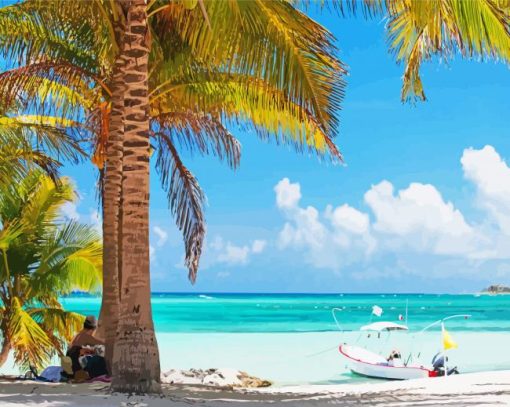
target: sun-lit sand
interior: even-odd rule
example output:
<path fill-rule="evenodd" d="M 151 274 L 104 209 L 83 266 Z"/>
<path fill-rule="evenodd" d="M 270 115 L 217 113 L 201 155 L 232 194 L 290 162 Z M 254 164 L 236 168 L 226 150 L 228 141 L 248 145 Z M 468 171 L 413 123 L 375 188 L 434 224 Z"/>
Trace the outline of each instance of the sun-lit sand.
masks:
<path fill-rule="evenodd" d="M 109 386 L 104 384 L 49 384 L 25 381 L 10 382 L 6 380 L 0 381 L 0 406 L 29 406 L 52 407 L 77 406 L 81 407 L 90 406 L 106 407 L 113 406 L 132 407 L 187 406 L 195 404 L 206 406 L 221 406 L 241 402 L 245 406 L 258 406 L 270 403 L 275 406 L 300 406 L 333 404 L 341 406 L 362 405 L 379 406 L 436 406 L 441 405 L 470 406 L 510 405 L 510 370 L 459 375 L 446 378 L 423 379 L 401 382 L 385 382 L 358 384 L 314 385 L 244 390 L 227 390 L 202 387 L 164 385 L 164 397 L 134 396 L 130 397 L 109 393 Z"/>

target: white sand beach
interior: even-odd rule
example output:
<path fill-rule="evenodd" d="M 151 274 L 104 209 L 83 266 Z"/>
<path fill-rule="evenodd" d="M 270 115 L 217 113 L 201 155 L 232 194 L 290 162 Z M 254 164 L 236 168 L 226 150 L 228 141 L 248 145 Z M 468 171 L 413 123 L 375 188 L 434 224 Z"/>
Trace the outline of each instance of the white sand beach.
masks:
<path fill-rule="evenodd" d="M 332 404 L 342 406 L 364 405 L 375 406 L 499 406 L 510 405 L 510 370 L 466 374 L 444 378 L 423 379 L 400 382 L 386 382 L 355 384 L 295 386 L 247 390 L 243 389 L 234 390 L 189 386 L 164 385 L 164 395 L 160 397 L 138 396 L 127 396 L 109 393 L 109 385 L 101 384 L 49 384 L 26 381 L 0 381 L 0 407 L 20 406 L 59 407 L 71 406 L 86 407 L 132 407 L 187 406 L 196 404 L 203 406 L 226 406 L 239 403 L 246 407 L 270 404 L 276 406 L 318 406 Z"/>

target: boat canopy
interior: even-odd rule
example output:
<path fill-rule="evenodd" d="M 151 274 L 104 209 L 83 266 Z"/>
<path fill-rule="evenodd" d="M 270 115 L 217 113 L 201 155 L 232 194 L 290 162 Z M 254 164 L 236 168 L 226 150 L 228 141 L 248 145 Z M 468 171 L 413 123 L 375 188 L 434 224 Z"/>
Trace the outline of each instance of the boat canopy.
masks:
<path fill-rule="evenodd" d="M 408 330 L 408 326 L 386 321 L 381 321 L 379 322 L 371 323 L 371 324 L 363 326 L 359 329 L 362 331 L 376 331 L 378 332 L 385 331 Z"/>

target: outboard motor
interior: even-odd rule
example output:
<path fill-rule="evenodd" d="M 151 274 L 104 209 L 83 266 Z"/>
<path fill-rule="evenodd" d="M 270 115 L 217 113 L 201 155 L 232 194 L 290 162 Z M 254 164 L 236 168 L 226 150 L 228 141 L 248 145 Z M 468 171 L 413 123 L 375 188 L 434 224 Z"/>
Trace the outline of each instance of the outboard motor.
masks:
<path fill-rule="evenodd" d="M 444 376 L 445 374 L 445 357 L 448 363 L 448 359 L 447 355 L 446 358 L 442 353 L 438 353 L 433 357 L 432 361 L 432 365 L 435 372 L 437 372 L 438 377 L 439 376 Z M 456 366 L 455 367 L 449 368 L 447 374 L 449 376 L 453 374 L 459 374 L 459 372 Z"/>

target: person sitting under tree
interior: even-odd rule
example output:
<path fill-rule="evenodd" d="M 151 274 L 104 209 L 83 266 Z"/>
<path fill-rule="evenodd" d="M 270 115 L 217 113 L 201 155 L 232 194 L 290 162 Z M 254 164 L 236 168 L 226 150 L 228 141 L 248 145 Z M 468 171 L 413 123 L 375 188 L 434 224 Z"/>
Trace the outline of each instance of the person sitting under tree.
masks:
<path fill-rule="evenodd" d="M 92 315 L 88 315 L 84 322 L 83 329 L 75 335 L 68 348 L 67 355 L 72 359 L 72 368 L 75 379 L 80 378 L 86 379 L 108 374 L 104 357 L 104 341 L 96 337 L 95 334 L 97 327 L 97 323 L 96 318 Z"/>

